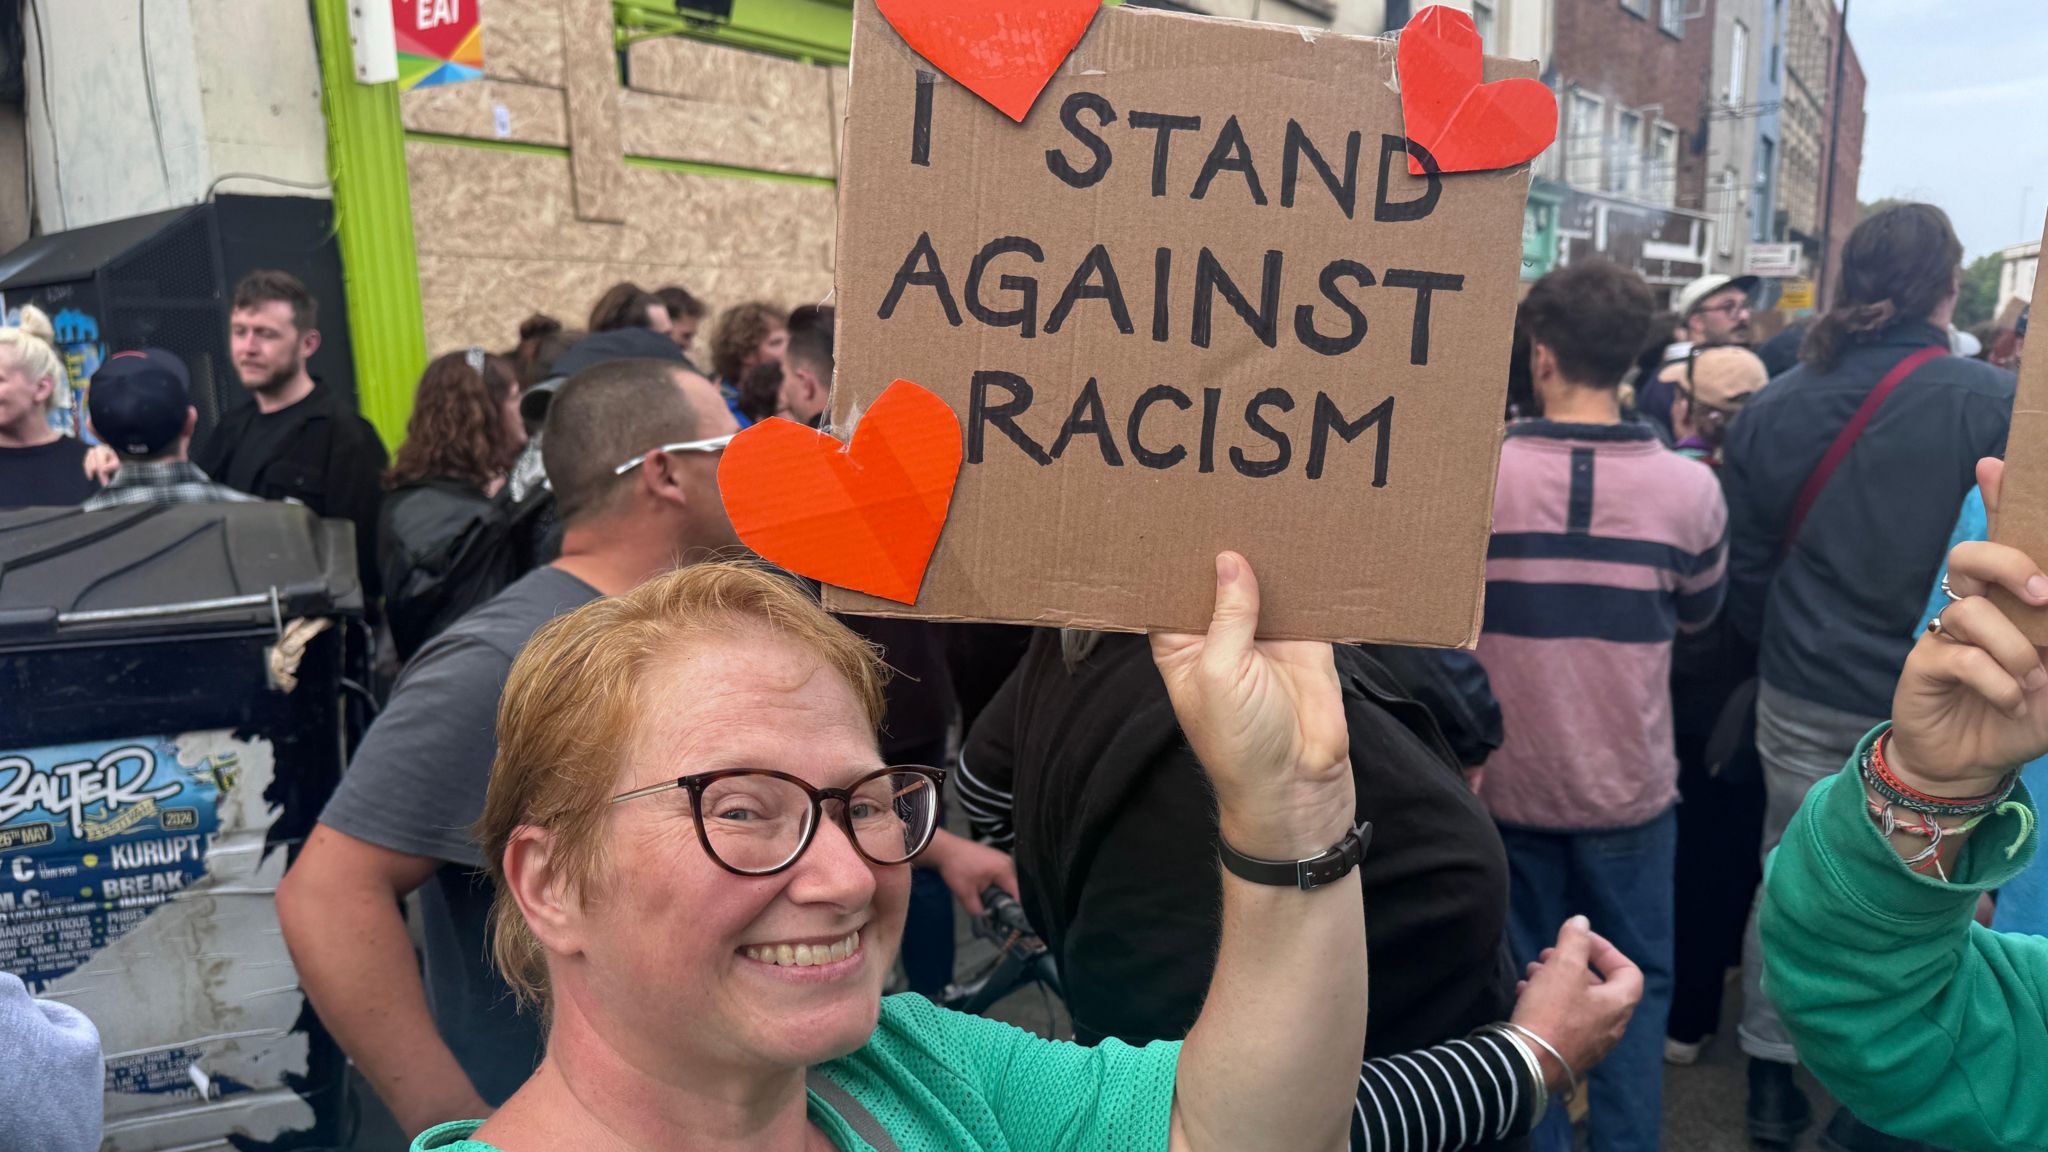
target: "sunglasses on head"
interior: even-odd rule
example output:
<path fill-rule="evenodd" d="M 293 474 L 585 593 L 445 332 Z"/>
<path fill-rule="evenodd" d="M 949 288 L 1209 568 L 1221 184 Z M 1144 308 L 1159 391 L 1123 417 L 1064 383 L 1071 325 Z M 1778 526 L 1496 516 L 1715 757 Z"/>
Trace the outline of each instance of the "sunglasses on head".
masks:
<path fill-rule="evenodd" d="M 732 433 L 717 437 L 683 442 L 675 442 L 661 445 L 648 451 L 666 454 L 684 452 L 714 454 L 722 452 L 738 433 Z M 614 475 L 624 475 L 645 462 L 648 452 L 637 456 L 614 467 Z"/>

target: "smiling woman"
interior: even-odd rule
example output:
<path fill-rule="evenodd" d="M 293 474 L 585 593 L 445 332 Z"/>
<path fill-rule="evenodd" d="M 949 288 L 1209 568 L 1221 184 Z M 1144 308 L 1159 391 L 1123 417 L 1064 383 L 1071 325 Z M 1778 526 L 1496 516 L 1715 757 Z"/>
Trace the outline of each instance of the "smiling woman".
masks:
<path fill-rule="evenodd" d="M 1257 583 L 1240 557 L 1218 557 L 1217 611 L 1208 636 L 1155 636 L 1154 650 L 1190 743 L 1208 770 L 1228 843 L 1251 856 L 1286 861 L 1318 857 L 1312 891 L 1233 876 L 1224 881 L 1224 929 L 1212 997 L 1185 1044 L 1081 1048 L 881 991 L 901 939 L 913 859 L 933 838 L 941 771 L 883 763 L 876 739 L 884 669 L 870 648 L 781 575 L 737 564 L 696 564 L 558 618 L 533 636 L 511 671 L 499 709 L 499 750 L 479 834 L 496 888 L 494 954 L 512 988 L 551 1019 L 545 1058 L 530 1080 L 488 1121 L 443 1125 L 420 1136 L 415 1150 L 668 1149 L 889 1149 L 1341 1147 L 1365 1020 L 1365 962 L 1351 783 L 1339 686 L 1327 644 L 1256 643 Z"/>

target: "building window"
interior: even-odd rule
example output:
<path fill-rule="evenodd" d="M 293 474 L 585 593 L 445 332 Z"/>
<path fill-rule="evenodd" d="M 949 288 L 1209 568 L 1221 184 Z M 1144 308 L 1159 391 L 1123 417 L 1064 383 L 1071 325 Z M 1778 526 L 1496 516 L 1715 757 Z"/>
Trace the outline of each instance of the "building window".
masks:
<path fill-rule="evenodd" d="M 1640 197 L 1643 192 L 1643 119 L 1640 113 L 1624 109 L 1616 112 L 1614 137 L 1609 147 L 1607 179 L 1603 187 L 1607 190 Z"/>
<path fill-rule="evenodd" d="M 1648 17 L 1650 0 L 1620 0 L 1621 7 L 1637 16 Z"/>
<path fill-rule="evenodd" d="M 1679 159 L 1679 131 L 1675 126 L 1659 122 L 1654 129 L 1653 165 L 1650 172 L 1649 198 L 1665 207 L 1675 206 Z"/>
<path fill-rule="evenodd" d="M 1675 37 L 1683 38 L 1686 15 L 1685 7 L 1688 2 L 1704 2 L 1704 0 L 1662 0 L 1659 12 L 1659 26 L 1666 33 Z"/>
<path fill-rule="evenodd" d="M 1491 0 L 1471 0 L 1471 15 L 1481 39 L 1483 51 L 1488 54 L 1497 53 L 1495 3 Z"/>
<path fill-rule="evenodd" d="M 1731 29 L 1731 59 L 1728 83 L 1727 105 L 1740 108 L 1745 102 L 1747 94 L 1748 32 L 1746 24 L 1740 20 L 1734 20 Z"/>
<path fill-rule="evenodd" d="M 1600 181 L 1602 152 L 1604 147 L 1603 106 L 1599 98 L 1574 90 L 1569 98 L 1570 120 L 1565 152 L 1566 182 L 1582 187 L 1597 187 Z"/>

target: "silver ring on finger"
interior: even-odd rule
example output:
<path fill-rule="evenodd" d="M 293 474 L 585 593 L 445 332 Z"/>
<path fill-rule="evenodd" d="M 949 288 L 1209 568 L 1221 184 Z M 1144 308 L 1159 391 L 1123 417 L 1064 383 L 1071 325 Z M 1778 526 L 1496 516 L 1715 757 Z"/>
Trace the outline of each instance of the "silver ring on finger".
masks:
<path fill-rule="evenodd" d="M 1944 571 L 1939 583 L 1939 590 L 1951 604 L 1964 598 L 1952 590 L 1948 573 Z M 1939 630 L 1930 627 L 1930 632 Z"/>
<path fill-rule="evenodd" d="M 1952 638 L 1952 634 L 1945 628 L 1943 616 L 1951 605 L 1945 605 L 1927 622 L 1925 630 L 1929 635 L 1946 640 Z"/>

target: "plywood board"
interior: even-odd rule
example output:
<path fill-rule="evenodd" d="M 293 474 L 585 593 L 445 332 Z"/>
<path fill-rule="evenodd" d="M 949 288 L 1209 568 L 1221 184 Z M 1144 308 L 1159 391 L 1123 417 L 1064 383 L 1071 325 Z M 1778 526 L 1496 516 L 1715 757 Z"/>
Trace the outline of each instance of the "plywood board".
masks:
<path fill-rule="evenodd" d="M 576 216 L 591 221 L 619 221 L 624 215 L 620 183 L 623 172 L 623 152 L 620 138 L 611 0 L 561 0 L 560 16 L 563 38 L 563 81 L 567 96 Z"/>
<path fill-rule="evenodd" d="M 756 109 L 788 118 L 814 120 L 827 115 L 830 101 L 828 68 L 684 38 L 672 37 L 637 42 L 628 49 L 628 72 L 633 89 L 709 104 Z"/>
<path fill-rule="evenodd" d="M 465 83 L 416 88 L 400 96 L 402 122 L 407 131 L 561 147 L 569 144 L 567 113 L 563 91 L 555 88 L 488 79 Z M 502 122 L 497 110 L 504 109 Z"/>
<path fill-rule="evenodd" d="M 406 145 L 417 246 L 422 254 L 587 262 L 643 262 L 672 264 L 691 273 L 729 267 L 799 267 L 830 271 L 833 259 L 834 193 L 833 187 L 703 175 L 625 165 L 621 177 L 621 224 L 581 220 L 574 209 L 569 158 L 415 141 Z"/>
<path fill-rule="evenodd" d="M 831 177 L 836 169 L 828 110 L 821 104 L 814 114 L 791 116 L 755 107 L 734 107 L 627 89 L 618 94 L 622 147 L 627 155 L 717 164 L 801 175 Z"/>
<path fill-rule="evenodd" d="M 486 76 L 546 86 L 560 87 L 563 82 L 563 53 L 562 0 L 479 0 Z"/>

